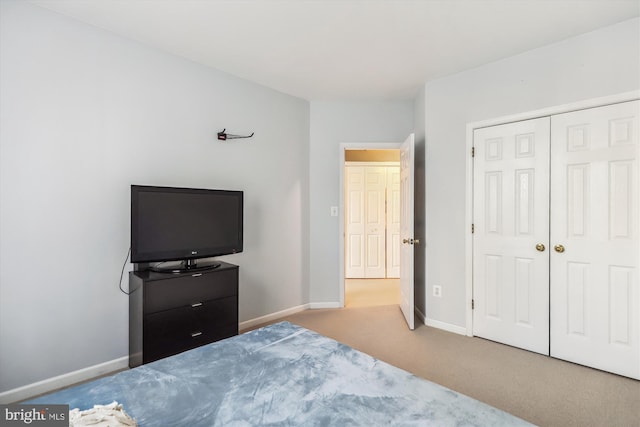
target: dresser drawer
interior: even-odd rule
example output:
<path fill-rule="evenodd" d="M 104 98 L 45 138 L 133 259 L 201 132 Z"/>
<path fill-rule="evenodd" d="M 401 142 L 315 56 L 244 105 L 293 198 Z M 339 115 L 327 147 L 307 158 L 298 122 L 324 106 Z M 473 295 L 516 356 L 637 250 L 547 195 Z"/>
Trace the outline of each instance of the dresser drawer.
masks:
<path fill-rule="evenodd" d="M 238 295 L 238 269 L 228 269 L 209 273 L 199 273 L 169 278 L 165 280 L 157 280 L 146 282 L 144 292 L 144 314 L 154 313 L 183 306 L 189 306 L 209 300 Z"/>
<path fill-rule="evenodd" d="M 143 319 L 144 363 L 159 359 L 169 354 L 173 354 L 188 350 L 202 345 L 238 334 L 238 314 L 237 297 L 233 296 L 212 301 L 207 301 L 194 307 L 187 306 L 147 315 Z"/>
<path fill-rule="evenodd" d="M 238 331 L 237 324 L 227 324 L 204 332 L 200 335 L 186 338 L 182 337 L 178 339 L 161 341 L 146 344 L 142 359 L 142 364 L 147 363 L 167 357 L 227 338 L 238 335 Z"/>

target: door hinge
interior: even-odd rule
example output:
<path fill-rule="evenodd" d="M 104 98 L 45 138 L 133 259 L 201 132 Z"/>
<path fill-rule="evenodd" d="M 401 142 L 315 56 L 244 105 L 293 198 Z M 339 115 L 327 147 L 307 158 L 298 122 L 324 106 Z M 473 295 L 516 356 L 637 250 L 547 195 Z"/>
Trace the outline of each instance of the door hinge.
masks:
<path fill-rule="evenodd" d="M 473 223 L 471 225 L 471 233 L 473 234 L 475 230 L 475 227 Z"/>
<path fill-rule="evenodd" d="M 472 147 L 471 152 L 471 156 L 474 157 L 475 157 L 475 147 Z"/>
<path fill-rule="evenodd" d="M 472 310 L 474 310 L 475 306 L 474 302 L 474 298 L 473 300 L 472 298 L 471 305 Z"/>

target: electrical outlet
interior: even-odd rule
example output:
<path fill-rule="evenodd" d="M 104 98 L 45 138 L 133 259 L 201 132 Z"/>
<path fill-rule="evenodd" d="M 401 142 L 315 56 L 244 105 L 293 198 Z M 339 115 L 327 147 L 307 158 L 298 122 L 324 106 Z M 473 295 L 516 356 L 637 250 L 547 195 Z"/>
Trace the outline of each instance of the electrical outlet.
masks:
<path fill-rule="evenodd" d="M 441 286 L 437 285 L 434 285 L 433 288 L 433 296 L 436 297 L 441 297 L 442 295 L 442 293 Z"/>
<path fill-rule="evenodd" d="M 338 207 L 336 206 L 331 206 L 330 209 L 330 215 L 333 217 L 337 217 L 338 215 Z"/>

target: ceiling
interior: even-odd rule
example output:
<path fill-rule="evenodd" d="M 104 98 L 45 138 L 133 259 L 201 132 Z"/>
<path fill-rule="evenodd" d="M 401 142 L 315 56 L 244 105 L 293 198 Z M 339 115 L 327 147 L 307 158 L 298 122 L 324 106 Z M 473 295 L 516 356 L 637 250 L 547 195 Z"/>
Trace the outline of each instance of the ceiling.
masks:
<path fill-rule="evenodd" d="M 137 41 L 295 96 L 310 100 L 388 100 L 413 98 L 425 82 L 555 42 L 640 15 L 640 0 L 339 0 L 31 0 L 35 4 L 56 11 Z"/>

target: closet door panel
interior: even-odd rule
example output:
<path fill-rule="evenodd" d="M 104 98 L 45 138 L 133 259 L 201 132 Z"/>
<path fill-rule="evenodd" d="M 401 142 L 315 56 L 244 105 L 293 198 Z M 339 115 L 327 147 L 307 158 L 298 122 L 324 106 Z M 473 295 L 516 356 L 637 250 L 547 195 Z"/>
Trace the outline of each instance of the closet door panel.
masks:
<path fill-rule="evenodd" d="M 399 166 L 376 166 L 372 165 L 360 166 L 349 165 L 345 167 L 345 278 L 374 278 L 399 277 Z"/>
<path fill-rule="evenodd" d="M 550 317 L 551 321 L 550 346 L 552 356 L 627 376 L 640 379 L 640 302 L 638 266 L 640 257 L 638 232 L 640 228 L 638 158 L 639 149 L 638 134 L 640 103 L 635 101 L 552 116 L 550 242 L 553 247 L 550 262 Z"/>
<path fill-rule="evenodd" d="M 473 327 L 474 335 L 548 355 L 549 347 L 549 254 L 548 250 L 549 228 L 549 117 L 478 129 L 474 133 L 474 239 L 473 258 L 474 308 Z"/>
<path fill-rule="evenodd" d="M 365 218 L 366 253 L 365 260 L 365 278 L 386 278 L 386 272 L 386 186 L 387 180 L 385 167 L 365 167 L 365 205 L 366 203 Z"/>
<path fill-rule="evenodd" d="M 365 167 L 354 167 L 350 166 L 345 168 L 346 183 L 345 198 L 346 213 L 345 218 L 345 274 L 346 278 L 361 278 L 365 277 L 365 255 L 366 251 L 365 244 L 365 199 L 364 195 L 365 185 Z"/>

